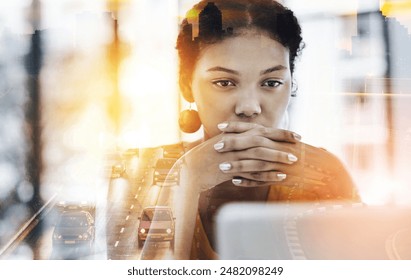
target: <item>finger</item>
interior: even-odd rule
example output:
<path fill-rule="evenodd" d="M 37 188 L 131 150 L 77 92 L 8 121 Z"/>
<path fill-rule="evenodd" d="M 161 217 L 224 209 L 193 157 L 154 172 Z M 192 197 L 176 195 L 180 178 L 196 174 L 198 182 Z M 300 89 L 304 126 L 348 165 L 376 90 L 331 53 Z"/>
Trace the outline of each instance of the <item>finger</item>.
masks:
<path fill-rule="evenodd" d="M 258 160 L 242 160 L 238 161 L 224 162 L 219 164 L 219 168 L 222 172 L 227 173 L 235 173 L 252 172 L 271 171 L 275 170 L 280 171 L 288 166 L 282 163 L 273 162 Z M 288 164 L 291 164 L 295 162 L 288 161 Z"/>
<path fill-rule="evenodd" d="M 244 173 L 239 177 L 235 177 L 232 179 L 232 183 L 237 186 L 248 187 L 270 186 L 274 186 L 293 187 L 305 186 L 304 180 L 299 176 L 287 174 L 285 178 L 282 180 L 262 181 L 250 179 L 243 177 Z M 314 192 L 315 191 L 319 192 L 318 191 L 319 188 L 323 188 L 321 189 L 324 190 L 329 189 L 325 186 L 309 184 L 310 191 Z"/>
<path fill-rule="evenodd" d="M 215 150 L 219 152 L 236 151 L 243 150 L 255 147 L 268 147 L 274 149 L 279 149 L 279 146 L 274 142 L 262 136 L 258 135 L 250 136 L 252 135 L 225 135 L 221 140 L 214 145 Z"/>
<path fill-rule="evenodd" d="M 266 171 L 264 172 L 259 172 L 241 173 L 241 178 L 244 179 L 248 179 L 252 181 L 267 182 L 277 182 L 285 180 L 287 176 L 285 173 L 277 171 Z M 235 184 L 239 181 L 235 180 L 232 182 Z"/>
<path fill-rule="evenodd" d="M 286 130 L 268 127 L 263 126 L 255 123 L 243 122 L 225 122 L 219 124 L 218 127 L 222 132 L 231 133 L 240 133 L 247 132 L 251 130 L 255 131 L 257 135 L 258 134 L 268 138 L 272 140 L 290 142 L 294 143 L 301 140 L 301 136 L 294 132 Z"/>
<path fill-rule="evenodd" d="M 275 150 L 280 150 L 286 152 L 292 153 L 293 148 L 295 149 L 296 147 L 290 145 L 290 143 L 280 142 L 274 141 L 263 136 L 259 135 L 241 135 L 229 134 L 223 136 L 221 140 L 214 145 L 214 149 L 219 152 L 238 151 L 245 150 L 258 147 L 267 148 Z"/>
<path fill-rule="evenodd" d="M 239 159 L 255 159 L 273 162 L 283 163 L 290 164 L 295 162 L 298 161 L 298 158 L 293 151 L 287 148 L 282 151 L 275 149 L 268 148 L 262 147 L 257 147 L 255 148 L 251 148 L 239 153 Z"/>
<path fill-rule="evenodd" d="M 235 177 L 237 178 L 232 179 L 232 183 L 236 186 L 245 187 L 257 187 L 270 186 L 275 184 L 279 184 L 279 182 L 277 181 L 267 182 L 250 180 L 245 178 L 239 177 Z"/>
<path fill-rule="evenodd" d="M 240 133 L 245 132 L 252 129 L 260 127 L 264 127 L 260 125 L 255 123 L 245 122 L 237 122 L 233 121 L 231 122 L 224 122 L 217 125 L 220 130 L 224 132 L 236 133 Z"/>

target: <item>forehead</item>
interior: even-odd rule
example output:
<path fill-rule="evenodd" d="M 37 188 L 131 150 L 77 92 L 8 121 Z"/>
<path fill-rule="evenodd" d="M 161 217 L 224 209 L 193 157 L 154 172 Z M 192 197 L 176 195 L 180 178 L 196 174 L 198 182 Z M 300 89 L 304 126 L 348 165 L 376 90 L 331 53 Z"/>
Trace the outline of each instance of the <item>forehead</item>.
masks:
<path fill-rule="evenodd" d="M 197 70 L 204 70 L 207 68 L 217 66 L 224 66 L 229 68 L 238 69 L 254 67 L 260 69 L 265 69 L 277 65 L 281 65 L 289 68 L 289 50 L 280 43 L 261 33 L 247 32 L 224 40 L 218 43 L 207 46 L 201 52 L 197 64 Z"/>

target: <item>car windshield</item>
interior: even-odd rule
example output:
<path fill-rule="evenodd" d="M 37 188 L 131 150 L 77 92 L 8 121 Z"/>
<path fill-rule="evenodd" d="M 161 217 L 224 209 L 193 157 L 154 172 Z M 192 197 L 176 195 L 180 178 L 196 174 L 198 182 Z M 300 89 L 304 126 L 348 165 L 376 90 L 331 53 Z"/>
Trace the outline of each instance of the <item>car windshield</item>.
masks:
<path fill-rule="evenodd" d="M 86 217 L 84 216 L 77 215 L 73 216 L 67 215 L 65 215 L 61 217 L 59 224 L 59 226 L 66 227 L 81 227 L 88 226 L 88 222 Z"/>
<path fill-rule="evenodd" d="M 159 159 L 158 161 L 157 159 L 156 168 L 159 169 L 171 169 L 176 161 L 177 160 L 171 159 Z"/>
<path fill-rule="evenodd" d="M 169 211 L 165 210 L 158 210 L 150 209 L 146 209 L 143 214 L 142 216 L 142 220 L 145 221 L 170 221 L 171 219 L 171 217 Z"/>

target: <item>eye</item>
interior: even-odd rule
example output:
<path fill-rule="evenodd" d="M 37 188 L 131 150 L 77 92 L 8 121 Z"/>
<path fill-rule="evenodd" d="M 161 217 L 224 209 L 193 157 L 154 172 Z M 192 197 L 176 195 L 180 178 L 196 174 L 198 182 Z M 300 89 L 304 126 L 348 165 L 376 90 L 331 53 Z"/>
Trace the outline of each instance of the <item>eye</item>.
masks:
<path fill-rule="evenodd" d="M 260 85 L 264 87 L 275 88 L 283 84 L 283 83 L 277 80 L 267 80 L 265 81 Z"/>
<path fill-rule="evenodd" d="M 215 80 L 217 81 L 213 81 L 212 83 L 217 86 L 223 88 L 234 87 L 236 86 L 235 83 L 229 80 Z"/>

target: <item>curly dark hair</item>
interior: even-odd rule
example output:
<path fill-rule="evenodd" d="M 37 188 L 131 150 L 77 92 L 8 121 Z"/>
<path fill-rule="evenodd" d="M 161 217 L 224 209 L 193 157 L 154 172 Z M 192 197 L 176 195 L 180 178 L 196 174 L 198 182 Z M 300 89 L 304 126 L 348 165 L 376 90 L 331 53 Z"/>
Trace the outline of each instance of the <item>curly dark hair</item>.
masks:
<path fill-rule="evenodd" d="M 202 0 L 186 13 L 186 17 L 182 22 L 176 45 L 178 52 L 180 62 L 179 69 L 179 82 L 182 93 L 185 99 L 190 102 L 194 101 L 192 97 L 190 86 L 194 68 L 201 50 L 208 45 L 215 44 L 227 38 L 240 35 L 241 33 L 235 31 L 253 28 L 258 29 L 280 43 L 289 50 L 289 60 L 291 74 L 294 70 L 294 63 L 296 58 L 300 53 L 304 46 L 301 35 L 301 28 L 293 12 L 279 3 L 273 0 L 213 0 L 215 1 Z M 194 31 L 198 29 L 198 36 L 194 37 Z"/>

